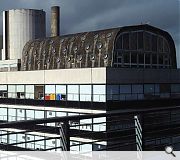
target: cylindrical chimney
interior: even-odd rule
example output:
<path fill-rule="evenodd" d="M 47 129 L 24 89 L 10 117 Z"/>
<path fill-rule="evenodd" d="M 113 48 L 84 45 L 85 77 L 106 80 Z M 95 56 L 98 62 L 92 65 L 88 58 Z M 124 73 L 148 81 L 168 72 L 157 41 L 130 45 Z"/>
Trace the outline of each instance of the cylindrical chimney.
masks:
<path fill-rule="evenodd" d="M 54 6 L 52 7 L 51 8 L 51 37 L 58 36 L 59 36 L 60 28 L 60 22 L 59 24 L 60 20 L 59 18 L 60 12 L 60 7 L 58 6 Z"/>

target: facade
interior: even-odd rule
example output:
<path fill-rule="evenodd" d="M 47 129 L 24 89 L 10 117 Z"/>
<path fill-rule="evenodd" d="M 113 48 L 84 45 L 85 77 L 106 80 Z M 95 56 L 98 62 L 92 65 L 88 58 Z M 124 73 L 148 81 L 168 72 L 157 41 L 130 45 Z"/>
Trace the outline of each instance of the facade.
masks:
<path fill-rule="evenodd" d="M 148 123 L 152 117 L 151 108 L 162 109 L 178 107 L 180 103 L 180 71 L 176 65 L 176 55 L 174 43 L 170 35 L 166 32 L 148 25 L 140 25 L 138 26 L 131 26 L 92 32 L 81 33 L 59 37 L 55 37 L 32 40 L 25 45 L 22 54 L 21 71 L 0 73 L 0 120 L 3 122 L 35 120 L 48 118 L 59 117 L 66 119 L 71 127 L 71 135 L 69 138 L 69 150 L 79 152 L 88 152 L 94 150 L 101 150 L 109 148 L 109 150 L 140 150 L 145 146 L 147 149 L 151 142 L 151 150 L 155 149 L 156 143 L 160 138 L 159 146 L 164 149 L 163 145 L 173 143 L 176 149 L 179 149 L 179 139 L 175 142 L 161 136 L 154 134 L 143 134 L 144 145 L 134 135 L 142 118 L 135 110 L 143 110 L 142 112 L 149 111 L 147 121 Z M 1 142 L 17 147 L 36 150 L 60 150 L 58 146 L 62 145 L 59 139 L 53 140 L 43 140 L 43 137 L 50 138 L 60 135 L 56 132 L 42 135 L 42 132 L 24 133 L 24 128 L 17 128 L 14 130 L 12 126 L 9 130 L 1 129 Z M 138 119 L 135 124 L 135 130 L 129 130 L 133 135 L 131 138 L 127 138 L 116 139 L 120 136 L 128 134 L 126 127 L 130 127 L 134 126 L 134 119 Z M 158 121 L 165 121 L 167 118 L 166 114 L 157 111 L 162 117 L 157 117 Z M 112 148 L 108 146 L 117 146 L 117 142 L 127 146 L 124 148 Z M 46 126 L 52 127 L 56 127 L 60 124 L 53 121 Z M 180 138 L 179 132 L 174 136 L 167 133 L 166 137 Z M 119 116 L 111 116 L 107 118 L 105 114 L 114 114 L 120 111 Z M 125 111 L 131 112 L 126 115 L 122 115 Z M 79 118 L 86 115 L 84 119 Z M 114 140 L 108 138 L 116 137 Z M 77 117 L 70 117 L 77 114 Z M 130 118 L 132 121 L 125 121 Z M 170 118 L 170 123 L 174 122 Z M 87 136 L 82 135 L 79 133 L 83 133 Z M 142 133 L 147 132 L 144 129 Z M 19 143 L 23 141 L 27 143 Z M 119 129 L 122 129 L 120 134 Z M 102 139 L 103 135 L 106 138 Z"/>
<path fill-rule="evenodd" d="M 30 40 L 45 37 L 46 33 L 45 12 L 43 10 L 23 9 L 17 9 L 13 10 L 5 11 L 3 13 L 3 54 L 2 59 L 5 60 L 12 60 L 21 59 L 22 54 L 22 50 L 25 44 Z"/>

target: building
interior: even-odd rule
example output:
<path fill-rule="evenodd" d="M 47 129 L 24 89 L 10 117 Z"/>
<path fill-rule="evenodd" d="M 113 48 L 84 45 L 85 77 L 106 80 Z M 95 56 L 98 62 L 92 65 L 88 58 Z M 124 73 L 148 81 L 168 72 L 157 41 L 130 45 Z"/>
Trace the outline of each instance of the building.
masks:
<path fill-rule="evenodd" d="M 7 144 L 12 147 L 20 147 L 19 150 L 25 149 L 40 150 L 58 150 L 63 148 L 62 143 L 59 139 L 57 131 L 52 134 L 52 130 L 60 125 L 53 117 L 61 117 L 66 120 L 66 126 L 70 125 L 73 136 L 70 136 L 68 140 L 69 146 L 68 150 L 80 152 L 105 149 L 110 150 L 136 150 L 147 149 L 150 144 L 149 150 L 156 150 L 157 146 L 162 148 L 168 144 L 172 144 L 179 150 L 179 140 L 173 141 L 172 138 L 179 138 L 179 132 L 173 135 L 164 131 L 164 135 L 150 134 L 143 134 L 150 128 L 156 127 L 158 134 L 162 132 L 157 121 L 166 122 L 168 115 L 177 120 L 179 111 L 172 115 L 171 113 L 176 111 L 180 103 L 180 71 L 177 67 L 175 46 L 172 38 L 167 32 L 152 26 L 145 24 L 134 26 L 128 26 L 98 31 L 81 33 L 71 35 L 51 37 L 33 40 L 26 43 L 22 52 L 21 71 L 9 72 L 0 72 L 0 120 L 3 122 L 8 121 L 11 128 L 7 129 L 8 124 L 4 125 L 5 130 L 1 129 L 0 139 L 3 144 Z M 13 129 L 18 124 L 14 121 L 26 121 L 30 124 L 39 120 L 47 124 L 50 130 L 47 135 L 40 131 L 33 132 L 27 129 L 27 125 L 23 128 L 21 128 L 26 122 Z M 133 136 L 119 139 L 118 136 L 128 136 L 127 127 L 134 127 Z M 171 123 L 170 130 L 177 130 L 172 119 L 168 119 L 168 124 Z M 141 124 L 148 126 L 146 130 L 139 129 Z M 111 148 L 110 146 L 116 146 L 123 143 L 123 147 Z M 137 140 L 136 132 L 140 130 L 140 136 Z M 51 123 L 45 118 L 52 118 Z M 123 129 L 121 135 L 117 130 Z M 129 113 L 127 114 L 122 115 L 124 111 Z M 147 112 L 147 117 L 142 113 Z M 145 117 L 145 124 L 142 123 Z M 115 139 L 108 139 L 115 136 Z M 152 110 L 156 110 L 156 115 Z M 29 122 L 27 120 L 36 120 Z M 180 123 L 178 120 L 176 126 Z M 44 141 L 43 137 L 47 137 Z M 159 140 L 159 144 L 155 143 Z"/>
<path fill-rule="evenodd" d="M 3 43 L 4 55 L 4 59 L 8 60 L 21 59 L 22 51 L 23 48 L 26 42 L 33 39 L 41 38 L 46 36 L 45 14 L 46 13 L 42 10 L 24 9 L 23 9 L 17 9 L 15 10 L 4 11 L 3 14 L 3 39 L 4 45 Z"/>

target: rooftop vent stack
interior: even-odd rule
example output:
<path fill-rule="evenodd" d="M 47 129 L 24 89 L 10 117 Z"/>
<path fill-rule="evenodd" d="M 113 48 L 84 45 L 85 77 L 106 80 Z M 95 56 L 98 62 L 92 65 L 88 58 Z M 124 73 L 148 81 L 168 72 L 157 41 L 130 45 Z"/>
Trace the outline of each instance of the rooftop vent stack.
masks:
<path fill-rule="evenodd" d="M 59 20 L 60 14 L 60 7 L 58 6 L 54 6 L 52 7 L 51 8 L 51 37 L 58 36 L 59 36 L 60 28 L 60 18 Z"/>

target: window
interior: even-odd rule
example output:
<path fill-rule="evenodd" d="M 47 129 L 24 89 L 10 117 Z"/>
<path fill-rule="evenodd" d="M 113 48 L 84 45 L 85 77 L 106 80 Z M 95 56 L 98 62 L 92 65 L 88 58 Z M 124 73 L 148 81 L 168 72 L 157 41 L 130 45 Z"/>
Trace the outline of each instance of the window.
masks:
<path fill-rule="evenodd" d="M 41 111 L 35 110 L 35 119 L 40 119 L 44 118 L 44 111 Z"/>
<path fill-rule="evenodd" d="M 80 85 L 80 101 L 91 101 L 91 94 L 92 96 L 91 91 L 91 85 Z"/>
<path fill-rule="evenodd" d="M 135 32 L 133 33 L 131 33 L 130 38 L 130 49 L 133 50 L 137 50 L 137 33 Z"/>
<path fill-rule="evenodd" d="M 144 87 L 144 94 L 149 94 L 154 93 L 154 85 L 152 84 L 145 84 Z"/>
<path fill-rule="evenodd" d="M 116 49 L 122 49 L 122 34 L 118 39 L 116 43 Z"/>
<path fill-rule="evenodd" d="M 66 91 L 66 85 L 56 85 L 56 100 L 66 100 L 67 96 L 65 95 L 67 94 Z"/>
<path fill-rule="evenodd" d="M 144 44 L 143 37 L 143 32 L 139 32 L 138 35 L 138 49 L 143 49 Z"/>
<path fill-rule="evenodd" d="M 128 63 L 129 65 L 130 61 L 130 54 L 129 53 L 125 53 L 124 56 L 124 63 Z"/>
<path fill-rule="evenodd" d="M 25 88 L 25 92 L 26 90 L 25 95 L 26 99 L 34 99 L 34 85 L 26 85 Z"/>
<path fill-rule="evenodd" d="M 105 97 L 106 93 L 106 86 L 104 85 L 93 85 L 93 101 L 96 102 L 105 102 L 106 98 L 106 95 Z"/>
<path fill-rule="evenodd" d="M 130 93 L 131 95 L 131 85 L 120 85 L 120 94 L 126 94 Z"/>
<path fill-rule="evenodd" d="M 160 92 L 163 93 L 170 93 L 171 89 L 170 84 L 160 84 Z"/>
<path fill-rule="evenodd" d="M 16 117 L 17 119 L 16 114 L 16 109 L 8 109 L 8 121 L 16 121 Z"/>
<path fill-rule="evenodd" d="M 163 65 L 163 55 L 159 55 L 158 61 L 159 59 L 159 65 Z"/>
<path fill-rule="evenodd" d="M 132 93 L 139 93 L 137 94 L 142 93 L 143 93 L 143 85 L 132 85 Z"/>
<path fill-rule="evenodd" d="M 119 100 L 119 85 L 107 85 L 107 100 Z"/>
<path fill-rule="evenodd" d="M 123 49 L 124 49 L 128 50 L 129 48 L 129 33 L 125 33 L 124 35 L 123 33 Z"/>
<path fill-rule="evenodd" d="M 152 64 L 157 64 L 157 54 L 152 54 Z"/>
<path fill-rule="evenodd" d="M 149 54 L 145 54 L 145 64 L 151 64 L 151 55 Z"/>
<path fill-rule="evenodd" d="M 163 52 L 163 38 L 162 37 L 158 37 L 158 52 Z"/>
<path fill-rule="evenodd" d="M 56 100 L 55 87 L 55 85 L 46 85 L 45 88 L 45 100 Z"/>
<path fill-rule="evenodd" d="M 25 89 L 24 85 L 17 85 L 16 88 L 17 95 L 15 96 L 18 98 L 24 99 L 25 97 Z"/>
<path fill-rule="evenodd" d="M 144 33 L 145 49 L 147 51 L 151 51 L 152 50 L 151 45 L 151 34 L 147 32 Z"/>
<path fill-rule="evenodd" d="M 137 64 L 137 53 L 136 52 L 132 52 L 131 55 L 131 63 Z"/>
<path fill-rule="evenodd" d="M 17 109 L 17 119 L 18 121 L 23 120 L 25 120 L 25 110 L 23 109 Z"/>
<path fill-rule="evenodd" d="M 70 101 L 79 101 L 79 85 L 68 85 L 67 88 L 68 86 L 67 90 L 68 88 L 67 93 L 68 91 L 68 97 L 66 98 Z"/>
<path fill-rule="evenodd" d="M 26 119 L 29 120 L 36 118 L 35 117 L 35 111 L 33 110 L 26 110 Z"/>
<path fill-rule="evenodd" d="M 0 106 L 0 114 L 1 112 L 0 116 L 0 120 L 1 120 L 7 121 L 7 108 L 1 108 Z"/>
<path fill-rule="evenodd" d="M 157 36 L 156 35 L 152 35 L 152 51 L 157 52 Z"/>
<path fill-rule="evenodd" d="M 180 84 L 171 84 L 171 92 L 174 93 L 180 93 Z"/>
<path fill-rule="evenodd" d="M 42 85 L 35 85 L 34 90 L 34 99 L 36 99 L 40 100 L 44 99 L 44 86 Z"/>
<path fill-rule="evenodd" d="M 16 86 L 14 85 L 9 85 L 8 88 L 8 98 L 16 98 Z"/>
<path fill-rule="evenodd" d="M 138 58 L 139 64 L 144 64 L 144 54 L 138 54 Z"/>
<path fill-rule="evenodd" d="M 0 85 L 0 98 L 7 98 L 7 85 Z"/>

